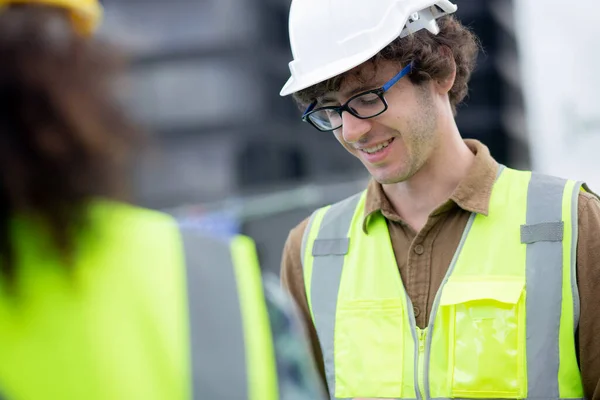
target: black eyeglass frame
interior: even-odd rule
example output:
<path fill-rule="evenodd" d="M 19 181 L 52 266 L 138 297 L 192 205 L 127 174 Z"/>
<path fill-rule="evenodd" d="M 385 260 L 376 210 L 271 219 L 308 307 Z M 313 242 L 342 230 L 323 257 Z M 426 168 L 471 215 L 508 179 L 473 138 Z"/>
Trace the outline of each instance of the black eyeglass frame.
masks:
<path fill-rule="evenodd" d="M 348 99 L 343 105 L 337 106 L 327 106 L 314 109 L 317 103 L 316 99 L 310 104 L 302 116 L 302 120 L 309 123 L 318 130 L 322 132 L 331 132 L 340 128 L 343 124 L 331 129 L 322 129 L 314 123 L 310 117 L 314 113 L 325 110 L 333 110 L 339 114 L 341 121 L 343 111 L 346 111 L 355 117 L 361 119 L 369 119 L 380 115 L 388 110 L 388 104 L 384 96 L 387 91 L 404 76 L 411 72 L 412 68 L 412 63 L 410 63 L 397 74 L 382 86 L 382 87 L 359 93 Z M 362 116 L 358 114 L 347 105 L 357 98 L 371 93 L 376 94 L 383 103 L 384 107 L 381 111 L 373 115 L 367 116 Z"/>

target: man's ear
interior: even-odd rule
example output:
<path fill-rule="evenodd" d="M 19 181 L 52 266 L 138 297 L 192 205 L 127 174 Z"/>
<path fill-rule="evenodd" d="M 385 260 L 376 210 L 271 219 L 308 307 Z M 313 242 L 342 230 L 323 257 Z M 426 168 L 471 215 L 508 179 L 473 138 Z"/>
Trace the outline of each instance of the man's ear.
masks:
<path fill-rule="evenodd" d="M 456 76 L 456 65 L 451 49 L 445 46 L 440 48 L 440 51 L 447 60 L 448 64 L 448 74 L 442 79 L 436 80 L 435 83 L 436 88 L 440 94 L 446 94 L 450 91 L 454 84 Z"/>

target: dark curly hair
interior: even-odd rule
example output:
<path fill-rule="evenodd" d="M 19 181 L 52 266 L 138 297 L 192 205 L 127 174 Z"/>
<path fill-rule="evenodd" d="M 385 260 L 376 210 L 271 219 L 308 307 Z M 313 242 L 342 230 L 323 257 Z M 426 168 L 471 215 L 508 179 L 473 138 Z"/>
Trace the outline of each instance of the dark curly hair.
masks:
<path fill-rule="evenodd" d="M 121 58 L 106 45 L 76 33 L 66 10 L 39 5 L 13 5 L 0 11 L 0 125 L 0 273 L 8 283 L 14 279 L 17 262 L 12 223 L 15 216 L 31 217 L 50 238 L 54 247 L 68 259 L 73 247 L 73 236 L 78 228 L 86 223 L 86 206 L 90 200 L 99 197 L 124 200 L 127 196 L 123 171 L 130 146 L 138 140 L 137 128 L 126 119 L 112 94 L 115 84 L 112 80 L 123 65 Z"/>
<path fill-rule="evenodd" d="M 391 61 L 403 66 L 413 62 L 413 68 L 409 76 L 412 83 L 417 84 L 432 80 L 442 80 L 450 75 L 453 71 L 452 58 L 456 66 L 456 75 L 454 84 L 449 93 L 449 100 L 455 115 L 457 105 L 464 99 L 468 92 L 468 82 L 475 67 L 480 45 L 476 36 L 453 16 L 445 16 L 437 20 L 440 31 L 436 36 L 425 30 L 421 30 L 413 34 L 395 40 L 366 62 L 372 63 L 376 70 L 379 61 Z M 300 106 L 304 107 L 325 93 L 339 90 L 345 78 L 351 75 L 359 79 L 366 79 L 359 75 L 356 69 L 345 73 L 295 93 L 293 97 Z"/>

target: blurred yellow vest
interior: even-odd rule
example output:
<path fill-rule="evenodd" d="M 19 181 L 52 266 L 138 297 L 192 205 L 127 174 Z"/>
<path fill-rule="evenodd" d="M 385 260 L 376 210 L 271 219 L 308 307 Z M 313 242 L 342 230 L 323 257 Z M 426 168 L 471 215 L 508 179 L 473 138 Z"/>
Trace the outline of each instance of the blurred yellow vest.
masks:
<path fill-rule="evenodd" d="M 18 245 L 18 291 L 15 297 L 0 292 L 0 391 L 6 400 L 16 399 L 97 400 L 233 399 L 274 400 L 278 398 L 276 372 L 272 339 L 255 249 L 251 240 L 241 236 L 225 241 L 207 238 L 179 228 L 173 219 L 160 213 L 116 203 L 99 202 L 91 207 L 89 228 L 78 237 L 74 269 L 65 269 L 34 225 L 22 219 L 15 222 L 14 234 Z"/>

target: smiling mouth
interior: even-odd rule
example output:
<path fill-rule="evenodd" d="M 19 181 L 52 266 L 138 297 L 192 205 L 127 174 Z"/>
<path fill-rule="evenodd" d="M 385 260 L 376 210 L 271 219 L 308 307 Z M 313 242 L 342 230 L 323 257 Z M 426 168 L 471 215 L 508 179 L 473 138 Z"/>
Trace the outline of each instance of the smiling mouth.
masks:
<path fill-rule="evenodd" d="M 394 138 L 393 138 L 389 140 L 372 147 L 360 149 L 360 151 L 361 151 L 368 154 L 374 154 L 381 151 L 387 147 L 393 142 Z"/>

